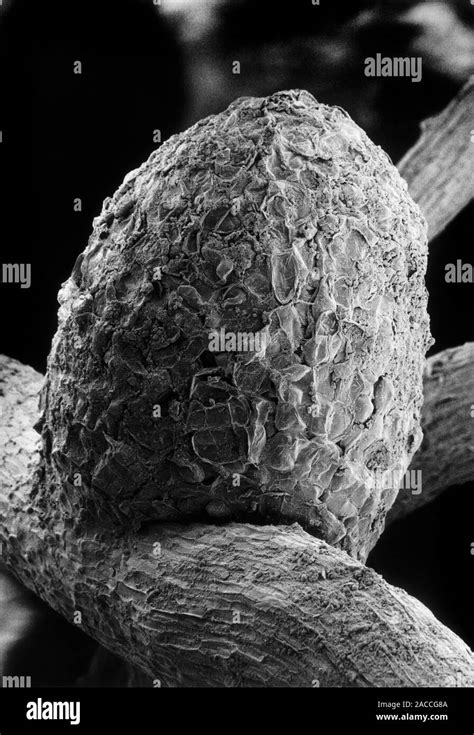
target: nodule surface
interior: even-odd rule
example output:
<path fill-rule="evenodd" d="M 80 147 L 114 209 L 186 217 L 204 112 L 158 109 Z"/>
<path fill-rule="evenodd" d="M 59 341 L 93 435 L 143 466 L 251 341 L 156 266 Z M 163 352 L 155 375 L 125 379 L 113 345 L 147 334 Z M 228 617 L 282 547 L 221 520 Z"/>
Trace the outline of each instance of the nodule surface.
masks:
<path fill-rule="evenodd" d="M 132 171 L 96 219 L 89 243 L 60 292 L 59 327 L 53 342 L 43 400 L 43 435 L 46 464 L 74 508 L 84 507 L 122 523 L 203 518 L 280 523 L 298 522 L 308 531 L 364 560 L 381 532 L 387 511 L 397 495 L 397 484 L 419 444 L 423 361 L 430 340 L 424 281 L 427 247 L 425 222 L 392 162 L 341 109 L 319 104 L 308 92 L 295 90 L 260 98 L 243 98 L 164 143 L 139 169 Z M 383 473 L 394 481 L 379 482 Z"/>

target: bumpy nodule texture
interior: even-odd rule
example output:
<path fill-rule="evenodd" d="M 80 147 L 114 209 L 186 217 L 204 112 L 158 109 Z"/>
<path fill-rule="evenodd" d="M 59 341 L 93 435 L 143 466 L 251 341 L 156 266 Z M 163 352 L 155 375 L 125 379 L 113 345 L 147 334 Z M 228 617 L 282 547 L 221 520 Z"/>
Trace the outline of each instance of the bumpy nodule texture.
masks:
<path fill-rule="evenodd" d="M 59 325 L 50 356 L 44 397 L 43 436 L 47 464 L 71 504 L 128 524 L 152 520 L 218 519 L 281 523 L 298 522 L 309 532 L 363 560 L 383 528 L 384 518 L 397 493 L 397 484 L 419 444 L 423 359 L 430 341 L 424 282 L 426 259 L 426 224 L 391 161 L 341 109 L 320 104 L 306 91 L 289 91 L 262 98 L 243 98 L 164 143 L 140 168 L 130 173 L 114 196 L 106 200 L 86 249 L 60 293 Z"/>

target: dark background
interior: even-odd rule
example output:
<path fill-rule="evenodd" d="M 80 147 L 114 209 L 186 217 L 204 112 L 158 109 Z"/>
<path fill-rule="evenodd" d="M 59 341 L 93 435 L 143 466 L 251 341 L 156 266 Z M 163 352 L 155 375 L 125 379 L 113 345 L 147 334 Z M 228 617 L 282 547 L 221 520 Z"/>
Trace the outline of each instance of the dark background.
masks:
<path fill-rule="evenodd" d="M 294 0 L 290 3 L 265 0 L 192 1 L 193 10 L 173 14 L 174 3 L 156 7 L 151 0 L 95 0 L 34 2 L 5 0 L 0 8 L 0 125 L 4 142 L 0 145 L 1 197 L 1 262 L 32 263 L 32 288 L 0 284 L 1 351 L 43 372 L 56 323 L 57 291 L 87 243 L 93 217 L 99 214 L 104 197 L 112 195 L 128 171 L 140 165 L 154 149 L 153 131 L 160 128 L 163 140 L 207 114 L 220 111 L 239 95 L 266 95 L 290 87 L 307 88 L 320 102 L 341 105 L 396 162 L 418 138 L 420 121 L 442 110 L 474 70 L 474 7 L 467 2 L 359 2 Z M 471 599 L 474 559 L 470 552 L 474 507 L 473 484 L 450 489 L 436 501 L 387 529 L 368 562 L 390 582 L 415 595 L 473 648 L 474 626 Z M 0 644 L 8 653 L 4 674 L 30 674 L 36 684 L 72 684 L 87 670 L 96 644 L 5 578 L 0 596 Z M 472 284 L 445 284 L 444 267 L 447 262 L 471 262 L 474 210 L 472 202 L 431 245 L 427 278 L 432 333 L 437 341 L 430 353 L 473 340 Z M 363 58 L 379 53 L 389 56 L 422 55 L 423 77 L 420 83 L 395 78 L 369 79 L 363 75 Z M 95 673 L 94 684 L 122 683 L 119 662 L 111 660 L 109 669 Z M 24 633 L 13 632 L 12 619 L 24 610 Z M 241 75 L 232 75 L 232 61 L 241 61 Z M 82 75 L 72 73 L 75 60 L 82 61 Z M 82 198 L 82 212 L 74 212 L 73 201 Z"/>

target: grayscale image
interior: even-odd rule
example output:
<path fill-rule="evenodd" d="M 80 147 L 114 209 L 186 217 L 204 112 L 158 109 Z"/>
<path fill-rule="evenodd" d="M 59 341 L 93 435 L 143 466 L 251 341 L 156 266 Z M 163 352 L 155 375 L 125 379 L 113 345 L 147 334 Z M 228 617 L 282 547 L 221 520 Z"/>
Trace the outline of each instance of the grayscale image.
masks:
<path fill-rule="evenodd" d="M 303 688 L 314 690 L 381 689 L 369 707 L 378 728 L 386 718 L 454 726 L 451 705 L 442 693 L 474 687 L 472 584 L 474 580 L 474 363 L 472 243 L 474 220 L 474 7 L 469 0 L 405 1 L 133 0 L 0 1 L 2 224 L 0 386 L 0 691 L 6 702 L 23 689 L 23 722 L 57 720 L 84 727 L 85 689 L 151 689 L 164 702 L 167 688 Z M 421 710 L 409 693 L 430 687 L 439 693 L 420 694 Z"/>

